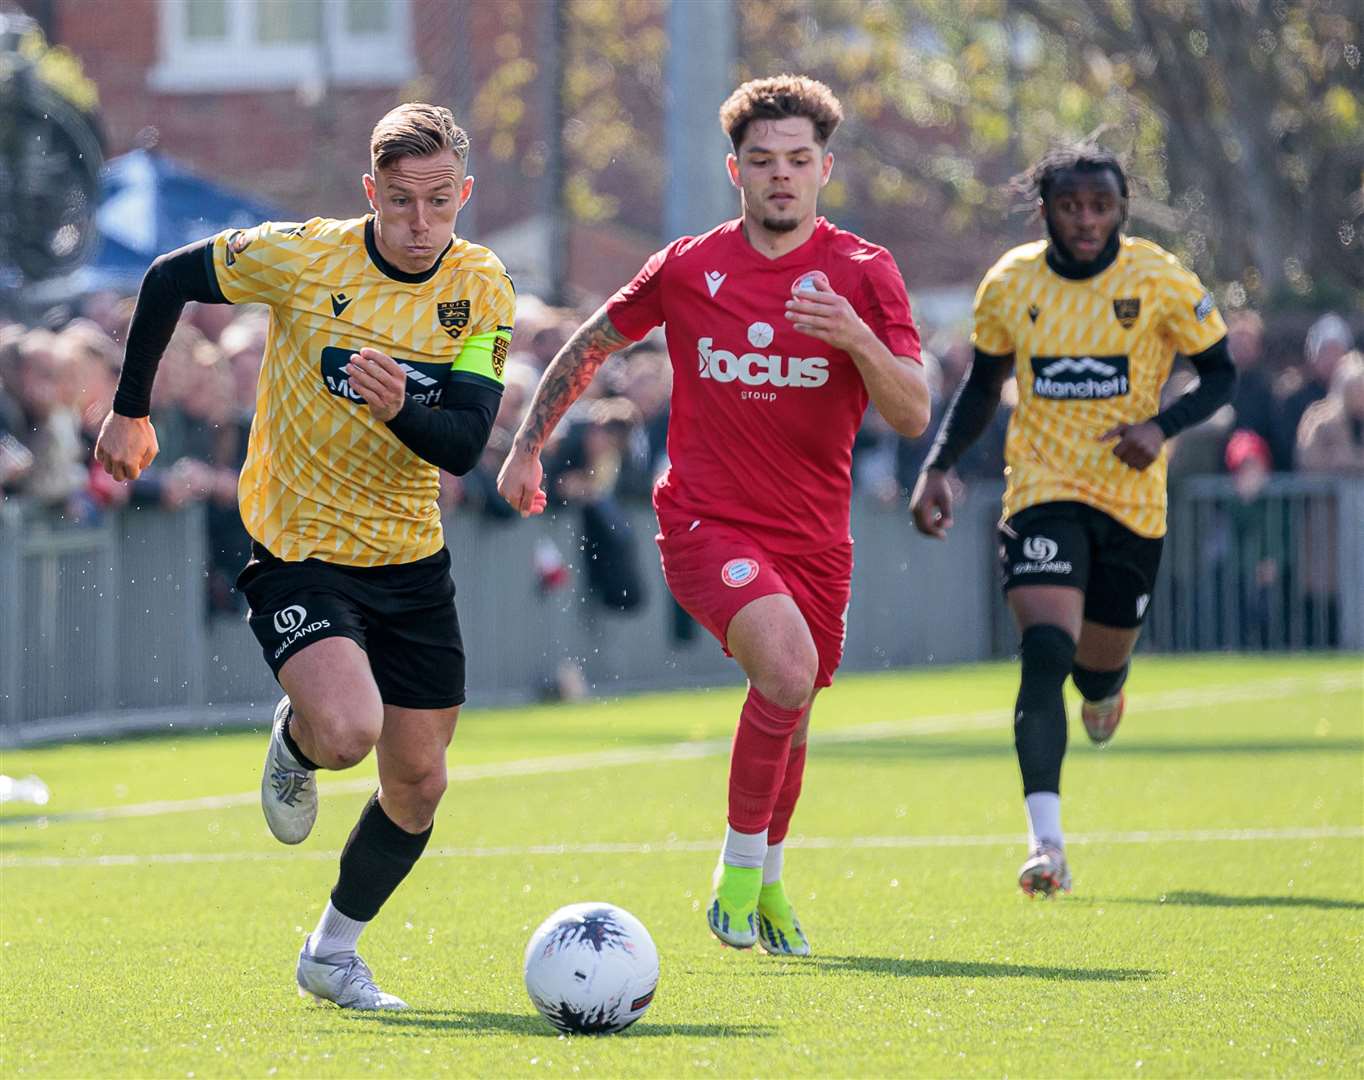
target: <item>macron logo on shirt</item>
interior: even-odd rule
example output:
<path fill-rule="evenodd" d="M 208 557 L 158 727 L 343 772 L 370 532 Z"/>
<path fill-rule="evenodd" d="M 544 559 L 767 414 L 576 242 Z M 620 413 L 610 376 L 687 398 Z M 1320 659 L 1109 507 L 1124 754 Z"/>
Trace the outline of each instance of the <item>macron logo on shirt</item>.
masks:
<path fill-rule="evenodd" d="M 727 274 L 715 270 L 705 272 L 705 281 L 711 297 L 715 296 L 726 279 Z"/>

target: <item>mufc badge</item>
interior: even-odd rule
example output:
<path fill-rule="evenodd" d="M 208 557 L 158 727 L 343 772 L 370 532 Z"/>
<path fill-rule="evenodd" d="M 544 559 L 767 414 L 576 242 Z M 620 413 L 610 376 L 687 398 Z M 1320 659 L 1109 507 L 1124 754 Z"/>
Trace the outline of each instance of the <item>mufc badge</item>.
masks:
<path fill-rule="evenodd" d="M 465 299 L 454 301 L 437 303 L 437 313 L 440 324 L 447 334 L 453 338 L 458 338 L 468 324 L 470 317 L 470 300 Z"/>
<path fill-rule="evenodd" d="M 1119 298 L 1113 300 L 1113 311 L 1118 320 L 1125 329 L 1131 329 L 1139 317 L 1141 302 L 1139 298 Z"/>
<path fill-rule="evenodd" d="M 501 335 L 496 335 L 493 340 L 491 356 L 491 366 L 494 374 L 499 380 L 503 378 L 508 354 L 509 339 Z"/>

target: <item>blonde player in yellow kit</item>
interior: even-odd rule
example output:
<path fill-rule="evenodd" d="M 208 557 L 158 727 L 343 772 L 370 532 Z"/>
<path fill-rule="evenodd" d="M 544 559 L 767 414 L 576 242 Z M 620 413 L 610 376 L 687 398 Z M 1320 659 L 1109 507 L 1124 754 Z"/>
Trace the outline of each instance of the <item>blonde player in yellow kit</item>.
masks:
<path fill-rule="evenodd" d="M 1116 157 L 1092 143 L 1051 152 L 1022 178 L 1022 188 L 1036 197 L 1049 239 L 1012 249 L 986 274 L 976 295 L 973 367 L 946 415 L 910 502 L 917 529 L 940 539 L 953 522 L 949 470 L 995 414 L 1004 381 L 1016 373 L 1019 401 L 1007 433 L 1004 517 L 999 528 L 1004 587 L 1021 634 L 1021 678 L 1015 713 L 1015 737 L 1029 824 L 1029 854 L 1018 879 L 1025 893 L 1047 895 L 1072 887 L 1060 817 L 1059 783 L 1067 736 L 1063 686 L 1069 676 L 1084 699 L 1081 716 L 1091 740 L 1102 746 L 1111 738 L 1124 710 L 1123 686 L 1152 590 L 1166 532 L 1166 439 L 1207 417 L 1230 398 L 1235 377 L 1221 316 L 1197 277 L 1156 244 L 1123 235 L 1128 203 L 1127 177 Z M 1198 386 L 1160 411 L 1160 392 L 1178 352 L 1188 356 L 1201 377 Z"/>
<path fill-rule="evenodd" d="M 316 769 L 348 769 L 376 750 L 380 784 L 342 850 L 338 880 L 315 931 L 304 941 L 295 975 L 300 992 L 356 1009 L 404 1009 L 401 999 L 380 990 L 356 950 L 358 937 L 423 853 L 446 782 L 445 755 L 465 693 L 465 660 L 436 500 L 440 468 L 461 475 L 479 461 L 500 401 L 515 300 L 511 282 L 493 252 L 454 236 L 456 217 L 473 189 L 466 171 L 468 137 L 445 108 L 409 103 L 382 117 L 371 135 L 371 172 L 362 183 L 373 214 L 348 221 L 321 219 L 229 231 L 158 258 L 144 279 L 129 332 L 120 384 L 94 453 L 117 480 L 135 479 L 158 452 L 148 412 L 155 370 L 186 301 L 267 303 L 272 314 L 239 496 L 242 518 L 253 540 L 253 556 L 239 579 L 264 656 L 286 693 L 277 708 L 260 789 L 267 823 L 278 840 L 299 844 L 310 832 L 317 814 Z"/>

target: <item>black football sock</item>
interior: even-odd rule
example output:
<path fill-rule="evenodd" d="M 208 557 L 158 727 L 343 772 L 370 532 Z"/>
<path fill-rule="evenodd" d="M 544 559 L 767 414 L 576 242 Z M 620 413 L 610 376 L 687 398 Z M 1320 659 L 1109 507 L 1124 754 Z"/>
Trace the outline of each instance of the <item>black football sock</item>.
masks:
<path fill-rule="evenodd" d="M 382 809 L 376 793 L 367 804 L 341 852 L 339 877 L 331 895 L 332 906 L 348 918 L 364 922 L 370 921 L 405 878 L 424 850 L 432 831 L 430 827 L 420 834 L 409 833 L 393 822 Z"/>
<path fill-rule="evenodd" d="M 1067 723 L 1062 687 L 1072 668 L 1076 645 L 1074 639 L 1061 627 L 1043 624 L 1030 627 L 1023 632 L 1021 646 L 1022 672 L 1015 713 L 1015 741 L 1025 795 L 1041 792 L 1059 792 L 1059 777 L 1067 739 Z"/>
<path fill-rule="evenodd" d="M 1130 664 L 1124 664 L 1121 668 L 1111 671 L 1103 671 L 1086 668 L 1077 663 L 1073 666 L 1072 677 L 1075 687 L 1087 701 L 1094 702 L 1101 701 L 1118 693 L 1126 681 L 1130 668 Z"/>

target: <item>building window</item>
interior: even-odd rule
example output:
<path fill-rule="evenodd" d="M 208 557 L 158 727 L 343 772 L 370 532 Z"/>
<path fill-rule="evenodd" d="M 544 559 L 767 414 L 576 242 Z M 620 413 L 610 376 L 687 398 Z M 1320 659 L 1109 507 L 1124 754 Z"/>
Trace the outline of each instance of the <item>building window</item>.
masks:
<path fill-rule="evenodd" d="M 285 43 L 319 43 L 323 38 L 323 21 L 324 5 L 314 0 L 274 0 L 268 2 L 256 1 L 256 41 L 266 45 Z"/>
<path fill-rule="evenodd" d="M 164 0 L 155 6 L 159 14 L 160 62 L 147 76 L 151 89 L 166 92 L 242 91 L 305 88 L 316 91 L 331 85 L 397 85 L 416 74 L 408 0 Z"/>
<path fill-rule="evenodd" d="M 226 39 L 228 29 L 226 9 L 226 0 L 188 0 L 185 20 L 186 36 L 192 40 L 210 41 Z"/>

